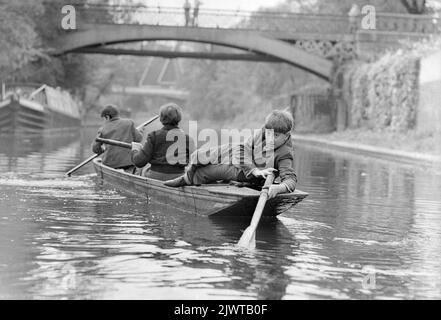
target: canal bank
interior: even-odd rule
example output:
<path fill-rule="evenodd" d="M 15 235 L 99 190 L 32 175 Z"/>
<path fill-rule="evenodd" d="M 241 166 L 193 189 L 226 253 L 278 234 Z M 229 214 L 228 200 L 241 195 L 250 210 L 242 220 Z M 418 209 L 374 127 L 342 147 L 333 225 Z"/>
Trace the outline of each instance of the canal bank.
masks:
<path fill-rule="evenodd" d="M 348 141 L 345 139 L 337 139 L 331 134 L 293 134 L 292 136 L 295 142 L 303 143 L 320 147 L 324 149 L 333 150 L 338 150 L 371 156 L 388 159 L 396 161 L 413 163 L 415 164 L 419 163 L 427 165 L 437 165 L 441 164 L 441 155 L 432 154 L 423 152 L 418 152 L 405 150 L 395 149 L 389 146 L 388 147 L 357 142 L 355 141 Z"/>

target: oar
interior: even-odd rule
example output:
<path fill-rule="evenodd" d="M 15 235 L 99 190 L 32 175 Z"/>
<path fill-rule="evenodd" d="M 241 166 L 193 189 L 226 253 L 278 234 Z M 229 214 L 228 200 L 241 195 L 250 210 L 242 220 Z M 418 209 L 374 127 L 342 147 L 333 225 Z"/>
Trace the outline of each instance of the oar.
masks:
<path fill-rule="evenodd" d="M 76 171 L 91 161 L 97 157 L 98 157 L 98 154 L 94 154 L 96 155 L 91 156 L 82 162 L 78 165 L 76 166 L 66 173 L 67 176 L 70 177 L 72 173 Z"/>
<path fill-rule="evenodd" d="M 102 143 L 111 145 L 120 147 L 125 148 L 131 149 L 132 148 L 132 144 L 116 140 L 100 138 L 98 136 L 95 140 Z"/>
<path fill-rule="evenodd" d="M 99 154 L 94 154 L 96 155 L 91 156 L 82 162 L 78 165 L 73 168 L 66 173 L 67 176 L 70 177 L 72 173 L 76 171 L 91 161 L 99 156 Z M 137 127 L 138 130 L 146 126 L 154 121 L 158 118 L 159 118 L 159 115 L 157 115 L 143 123 Z"/>
<path fill-rule="evenodd" d="M 259 222 L 268 197 L 268 192 L 269 188 L 272 184 L 275 178 L 274 174 L 272 173 L 267 176 L 264 185 L 260 194 L 258 202 L 255 210 L 249 227 L 245 230 L 238 243 L 238 246 L 245 248 L 254 249 L 256 245 L 255 236 L 257 227 Z"/>

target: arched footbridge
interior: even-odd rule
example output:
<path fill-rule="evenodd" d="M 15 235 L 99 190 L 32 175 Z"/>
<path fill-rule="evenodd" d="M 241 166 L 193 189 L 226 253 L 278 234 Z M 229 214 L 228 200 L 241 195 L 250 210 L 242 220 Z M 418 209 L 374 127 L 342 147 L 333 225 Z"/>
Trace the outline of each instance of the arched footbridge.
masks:
<path fill-rule="evenodd" d="M 201 10 L 198 19 L 185 23 L 183 8 L 170 8 L 131 6 L 109 6 L 80 4 L 75 6 L 77 19 L 77 29 L 65 31 L 53 42 L 54 54 L 62 54 L 72 52 L 87 52 L 110 53 L 109 45 L 128 42 L 161 40 L 186 41 L 214 44 L 243 50 L 247 53 L 241 55 L 246 60 L 268 60 L 285 62 L 314 74 L 326 80 L 331 80 L 334 56 L 355 56 L 356 41 L 361 32 L 356 28 L 358 21 L 344 16 L 282 13 L 278 12 L 257 12 Z M 421 35 L 434 32 L 435 23 L 432 18 L 424 19 L 419 16 L 416 24 L 406 15 L 383 15 L 378 20 L 378 26 L 382 32 Z M 181 52 L 182 57 L 190 54 Z M 123 50 L 119 53 L 124 54 Z"/>

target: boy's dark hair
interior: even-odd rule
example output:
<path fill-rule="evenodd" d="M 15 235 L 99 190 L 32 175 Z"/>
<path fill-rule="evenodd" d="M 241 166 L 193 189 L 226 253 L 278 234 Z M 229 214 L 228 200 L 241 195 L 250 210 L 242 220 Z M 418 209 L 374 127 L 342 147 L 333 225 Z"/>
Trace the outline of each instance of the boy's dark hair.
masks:
<path fill-rule="evenodd" d="M 171 125 L 175 126 L 178 125 L 182 118 L 182 111 L 180 107 L 177 104 L 173 103 L 168 103 L 162 106 L 161 105 L 159 112 L 160 116 L 160 120 L 163 125 Z"/>
<path fill-rule="evenodd" d="M 109 104 L 104 107 L 101 113 L 101 117 L 105 117 L 107 116 L 112 119 L 113 118 L 118 116 L 119 115 L 119 111 L 117 107 L 115 105 Z"/>
<path fill-rule="evenodd" d="M 292 131 L 294 126 L 294 122 L 293 117 L 290 112 L 283 110 L 274 110 L 266 117 L 265 122 L 265 128 L 268 129 L 272 129 L 276 132 L 280 133 L 284 133 L 284 134 Z"/>

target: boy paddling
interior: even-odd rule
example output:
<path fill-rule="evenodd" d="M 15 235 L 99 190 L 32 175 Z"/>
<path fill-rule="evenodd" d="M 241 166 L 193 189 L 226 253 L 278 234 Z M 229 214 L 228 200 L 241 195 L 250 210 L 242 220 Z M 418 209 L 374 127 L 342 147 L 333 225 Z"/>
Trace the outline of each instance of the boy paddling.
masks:
<path fill-rule="evenodd" d="M 133 121 L 129 119 L 123 119 L 119 117 L 119 111 L 117 107 L 113 105 L 108 105 L 101 111 L 101 117 L 105 119 L 105 123 L 98 131 L 97 137 L 107 139 L 112 139 L 127 143 L 138 142 L 142 141 L 142 134 L 136 129 Z M 116 146 L 108 145 L 104 147 L 102 143 L 94 140 L 92 147 L 93 152 L 97 154 L 103 154 L 102 159 L 102 163 L 107 166 L 117 169 L 123 169 L 132 173 L 135 168 L 131 160 L 131 156 L 130 151 Z"/>
<path fill-rule="evenodd" d="M 172 180 L 165 181 L 164 184 L 171 187 L 180 187 L 188 185 L 195 185 L 213 183 L 220 180 L 227 181 L 249 182 L 255 184 L 261 184 L 270 173 L 277 172 L 280 179 L 280 184 L 274 184 L 269 187 L 268 198 L 270 199 L 281 193 L 294 192 L 297 182 L 297 177 L 293 168 L 293 149 L 291 135 L 293 127 L 293 119 L 290 112 L 275 110 L 266 117 L 264 127 L 251 137 L 244 144 L 232 145 L 222 145 L 210 151 L 210 156 L 206 156 L 207 150 L 197 150 L 191 157 L 191 164 L 184 175 Z"/>
<path fill-rule="evenodd" d="M 187 134 L 178 126 L 182 118 L 182 110 L 177 104 L 169 103 L 160 107 L 159 114 L 161 122 L 163 126 L 161 129 L 150 132 L 144 145 L 136 142 L 132 142 L 131 160 L 136 167 L 141 168 L 145 166 L 149 163 L 151 164 L 150 170 L 142 174 L 149 178 L 163 181 L 176 178 L 184 173 L 185 167 L 188 163 L 191 152 L 193 149 L 192 142 Z M 177 148 L 171 147 L 178 142 L 183 142 L 183 148 Z M 171 157 L 175 160 L 171 164 Z M 183 150 L 180 154 L 179 150 Z"/>

